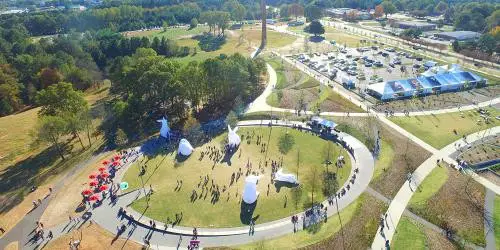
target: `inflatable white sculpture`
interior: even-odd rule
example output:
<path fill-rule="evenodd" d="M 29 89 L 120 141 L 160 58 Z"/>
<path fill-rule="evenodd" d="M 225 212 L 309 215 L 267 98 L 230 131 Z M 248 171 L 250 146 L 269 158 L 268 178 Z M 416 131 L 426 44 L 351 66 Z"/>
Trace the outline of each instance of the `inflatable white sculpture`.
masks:
<path fill-rule="evenodd" d="M 188 156 L 192 153 L 194 149 L 189 142 L 185 139 L 181 139 L 179 145 L 178 150 L 178 154 L 185 155 L 183 156 Z"/>
<path fill-rule="evenodd" d="M 253 204 L 257 199 L 259 195 L 259 193 L 256 186 L 258 181 L 260 178 L 260 176 L 257 176 L 251 175 L 245 178 L 245 185 L 243 193 L 243 201 L 248 204 Z"/>
<path fill-rule="evenodd" d="M 238 129 L 238 127 L 235 127 L 233 131 L 230 126 L 229 124 L 228 126 L 228 142 L 229 146 L 233 147 L 237 147 L 241 143 L 241 139 L 239 135 L 237 134 L 236 133 Z"/>
<path fill-rule="evenodd" d="M 157 120 L 158 123 L 159 121 L 162 125 L 160 131 L 160 136 L 161 136 L 168 139 L 169 138 L 170 130 L 170 129 L 168 125 L 168 121 L 164 116 L 161 120 Z"/>
<path fill-rule="evenodd" d="M 275 175 L 275 180 L 278 181 L 285 182 L 289 183 L 298 184 L 298 182 L 296 176 L 293 174 L 287 174 L 283 173 L 283 169 L 279 169 Z"/>

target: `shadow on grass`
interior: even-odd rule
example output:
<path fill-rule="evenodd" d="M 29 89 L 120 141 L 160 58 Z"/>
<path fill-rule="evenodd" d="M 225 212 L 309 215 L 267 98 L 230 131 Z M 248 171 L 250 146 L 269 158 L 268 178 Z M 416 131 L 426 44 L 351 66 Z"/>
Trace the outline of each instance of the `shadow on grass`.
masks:
<path fill-rule="evenodd" d="M 276 192 L 279 193 L 282 187 L 290 188 L 294 188 L 298 186 L 298 184 L 290 183 L 289 182 L 275 181 L 274 185 L 276 189 Z"/>
<path fill-rule="evenodd" d="M 256 218 L 253 218 L 253 214 L 256 208 L 258 200 L 251 204 L 248 204 L 243 201 L 241 201 L 240 214 L 240 220 L 242 224 L 248 225 L 250 224 L 250 220 L 253 219 L 255 220 Z M 258 216 L 256 216 L 257 217 L 258 219 Z"/>

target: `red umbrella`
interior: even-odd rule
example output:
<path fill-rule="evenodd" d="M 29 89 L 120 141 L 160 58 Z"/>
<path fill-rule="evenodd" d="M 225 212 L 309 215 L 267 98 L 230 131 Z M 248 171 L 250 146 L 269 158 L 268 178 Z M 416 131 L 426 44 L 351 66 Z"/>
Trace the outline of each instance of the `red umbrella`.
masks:
<path fill-rule="evenodd" d="M 98 184 L 98 182 L 97 181 L 93 181 L 88 184 L 91 186 L 97 186 Z"/>
<path fill-rule="evenodd" d="M 117 161 L 121 159 L 121 156 L 117 155 L 114 157 L 115 162 L 116 161 Z"/>
<path fill-rule="evenodd" d="M 89 199 L 91 201 L 96 201 L 100 199 L 99 195 L 93 194 L 95 195 L 90 196 Z"/>
<path fill-rule="evenodd" d="M 81 194 L 85 195 L 89 195 L 93 193 L 91 190 L 87 189 L 81 192 L 83 193 Z"/>
<path fill-rule="evenodd" d="M 89 177 L 89 179 L 94 179 L 98 176 L 97 175 L 93 173 L 94 174 L 90 174 Z"/>
<path fill-rule="evenodd" d="M 104 191 L 108 189 L 108 186 L 107 185 L 103 185 L 99 187 L 100 192 L 101 191 Z"/>
<path fill-rule="evenodd" d="M 120 164 L 118 163 L 120 162 L 116 161 L 112 163 L 113 166 L 117 166 Z"/>
<path fill-rule="evenodd" d="M 101 163 L 104 165 L 108 165 L 109 163 L 109 161 L 105 160 Z"/>
<path fill-rule="evenodd" d="M 106 168 L 105 167 L 101 167 L 98 169 L 101 173 L 102 172 L 106 171 Z"/>
<path fill-rule="evenodd" d="M 107 173 L 103 173 L 100 175 L 102 178 L 106 178 L 109 177 L 109 174 Z"/>

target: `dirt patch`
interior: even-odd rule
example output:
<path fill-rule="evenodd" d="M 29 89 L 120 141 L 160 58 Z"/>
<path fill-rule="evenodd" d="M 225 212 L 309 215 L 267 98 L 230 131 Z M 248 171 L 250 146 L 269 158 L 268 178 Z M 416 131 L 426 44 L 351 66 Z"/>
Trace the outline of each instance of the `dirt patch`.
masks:
<path fill-rule="evenodd" d="M 327 239 L 320 243 L 306 247 L 305 249 L 367 249 L 370 247 L 376 233 L 378 226 L 378 222 L 380 215 L 386 210 L 387 206 L 382 202 L 368 195 L 364 195 L 359 198 L 364 199 L 362 204 L 358 209 L 354 216 L 343 228 L 343 234 L 339 232 L 332 236 L 331 238 Z"/>
<path fill-rule="evenodd" d="M 7 245 L 4 250 L 15 250 L 19 249 L 18 246 L 18 242 L 16 241 L 17 242 L 12 242 Z"/>
<path fill-rule="evenodd" d="M 483 218 L 484 204 L 484 188 L 470 177 L 464 175 L 452 169 L 448 173 L 449 177 L 447 181 L 435 195 L 427 201 L 426 206 L 418 208 L 410 206 L 410 210 L 434 224 L 446 229 L 450 229 L 466 240 L 481 246 L 485 246 Z"/>
<path fill-rule="evenodd" d="M 423 227 L 423 231 L 424 231 L 429 249 L 451 250 L 452 250 L 456 249 L 455 245 L 451 242 L 444 236 L 440 233 L 428 228 Z"/>
<path fill-rule="evenodd" d="M 492 138 L 478 145 L 476 145 L 464 152 L 459 155 L 456 159 L 464 160 L 470 164 L 475 164 L 489 161 L 500 158 L 500 149 L 499 151 L 500 143 L 500 138 Z"/>
<path fill-rule="evenodd" d="M 142 249 L 142 245 L 130 240 L 126 240 L 121 238 L 118 239 L 112 243 L 114 236 L 102 228 L 95 224 L 90 225 L 87 223 L 81 227 L 81 230 L 76 230 L 61 237 L 47 244 L 45 249 L 60 250 L 68 250 L 68 244 L 71 239 L 76 240 L 81 239 L 79 250 L 92 249 Z"/>

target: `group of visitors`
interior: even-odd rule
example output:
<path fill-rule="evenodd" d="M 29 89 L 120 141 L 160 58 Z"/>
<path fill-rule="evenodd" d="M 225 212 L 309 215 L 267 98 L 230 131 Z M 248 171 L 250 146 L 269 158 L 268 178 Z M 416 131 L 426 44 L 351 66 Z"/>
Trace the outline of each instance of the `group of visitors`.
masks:
<path fill-rule="evenodd" d="M 291 217 L 291 221 L 294 227 L 293 231 L 294 233 L 297 232 L 298 229 L 297 228 L 299 218 L 298 215 L 294 215 Z"/>
<path fill-rule="evenodd" d="M 44 241 L 46 237 L 45 236 L 44 226 L 42 222 L 36 221 L 35 229 L 34 229 L 32 233 L 34 233 L 32 238 L 29 240 L 36 244 L 38 241 L 42 240 L 42 242 Z M 48 240 L 50 240 L 53 238 L 53 234 L 52 231 L 49 230 L 48 234 L 47 235 Z"/>

